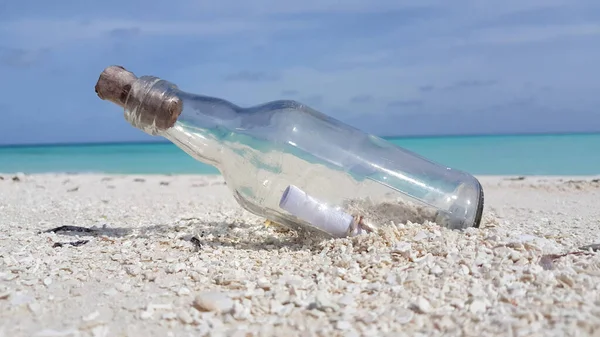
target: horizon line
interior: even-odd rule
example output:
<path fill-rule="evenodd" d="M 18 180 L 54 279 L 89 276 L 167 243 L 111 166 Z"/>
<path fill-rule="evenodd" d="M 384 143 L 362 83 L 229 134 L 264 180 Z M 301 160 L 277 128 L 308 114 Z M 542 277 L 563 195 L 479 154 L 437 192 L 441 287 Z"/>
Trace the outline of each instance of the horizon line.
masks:
<path fill-rule="evenodd" d="M 389 139 L 408 139 L 431 138 L 451 138 L 484 137 L 513 136 L 513 137 L 528 136 L 557 136 L 580 135 L 593 135 L 600 134 L 600 131 L 586 131 L 584 132 L 542 132 L 520 133 L 506 133 L 466 134 L 433 134 L 429 135 L 425 134 L 419 135 L 379 135 L 378 137 L 388 140 Z M 140 145 L 163 144 L 174 144 L 168 140 L 144 141 L 139 141 L 85 142 L 75 142 L 69 143 L 65 142 L 53 143 L 28 143 L 0 144 L 0 148 L 13 148 L 36 147 L 67 147 L 90 146 L 123 145 Z"/>

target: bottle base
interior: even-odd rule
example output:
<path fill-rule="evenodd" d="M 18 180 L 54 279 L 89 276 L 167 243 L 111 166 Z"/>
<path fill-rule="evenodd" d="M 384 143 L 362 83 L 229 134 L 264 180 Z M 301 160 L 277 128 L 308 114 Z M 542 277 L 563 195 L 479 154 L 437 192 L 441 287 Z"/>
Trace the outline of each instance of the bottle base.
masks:
<path fill-rule="evenodd" d="M 456 202 L 450 207 L 448 211 L 444 210 L 440 210 L 436 212 L 435 219 L 436 224 L 446 228 L 462 230 L 468 228 L 479 228 L 481 222 L 484 206 L 484 191 L 479 181 L 475 178 L 472 185 L 475 189 L 472 200 L 474 199 L 477 204 L 473 215 L 469 216 L 469 209 L 472 209 L 463 201 L 471 199 L 465 195 L 467 190 L 461 187 L 457 188 L 456 193 L 463 196 L 456 198 L 462 202 Z M 474 188 L 469 188 L 472 192 Z"/>
<path fill-rule="evenodd" d="M 474 222 L 472 227 L 476 228 L 480 228 L 480 225 L 483 213 L 484 205 L 484 191 L 482 186 L 478 179 L 475 178 L 479 192 L 478 201 L 478 205 L 476 211 Z"/>

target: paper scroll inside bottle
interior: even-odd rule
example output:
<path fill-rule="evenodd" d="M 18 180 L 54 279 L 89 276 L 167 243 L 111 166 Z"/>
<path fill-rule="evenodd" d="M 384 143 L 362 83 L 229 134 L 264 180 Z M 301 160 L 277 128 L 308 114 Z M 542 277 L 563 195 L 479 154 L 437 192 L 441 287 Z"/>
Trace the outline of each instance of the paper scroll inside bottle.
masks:
<path fill-rule="evenodd" d="M 348 230 L 354 220 L 353 216 L 341 210 L 331 207 L 311 196 L 294 185 L 291 185 L 287 187 L 282 196 L 279 204 L 281 208 L 298 218 L 336 237 L 344 237 L 348 236 Z M 362 230 L 358 229 L 349 235 L 352 236 L 359 234 Z"/>

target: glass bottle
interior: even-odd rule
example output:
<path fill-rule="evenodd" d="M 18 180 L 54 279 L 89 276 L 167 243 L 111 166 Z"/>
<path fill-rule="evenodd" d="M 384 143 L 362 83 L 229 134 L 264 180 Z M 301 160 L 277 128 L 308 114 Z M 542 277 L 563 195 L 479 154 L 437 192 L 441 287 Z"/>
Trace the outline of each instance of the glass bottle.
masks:
<path fill-rule="evenodd" d="M 478 180 L 470 174 L 440 165 L 373 135 L 361 131 L 298 102 L 290 100 L 280 100 L 248 108 L 241 108 L 226 100 L 182 91 L 173 83 L 151 76 L 138 77 L 119 66 L 109 66 L 101 74 L 95 88 L 100 99 L 108 100 L 124 108 L 125 119 L 133 126 L 151 135 L 165 137 L 195 159 L 215 167 L 219 170 L 238 203 L 249 212 L 296 230 L 307 230 L 335 237 L 344 237 L 372 231 L 391 222 L 399 223 L 409 221 L 420 223 L 430 221 L 454 229 L 479 226 L 484 203 L 483 190 Z"/>

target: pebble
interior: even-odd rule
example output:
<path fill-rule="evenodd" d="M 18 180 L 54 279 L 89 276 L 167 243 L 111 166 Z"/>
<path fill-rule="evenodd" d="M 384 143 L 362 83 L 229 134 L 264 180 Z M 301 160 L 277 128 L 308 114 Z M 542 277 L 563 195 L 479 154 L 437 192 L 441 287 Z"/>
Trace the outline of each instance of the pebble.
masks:
<path fill-rule="evenodd" d="M 87 315 L 82 317 L 82 320 L 86 322 L 92 321 L 96 319 L 100 316 L 100 312 L 99 311 L 95 311 Z"/>
<path fill-rule="evenodd" d="M 265 278 L 259 278 L 257 281 L 257 286 L 262 289 L 265 290 L 269 290 L 271 286 L 270 282 Z"/>
<path fill-rule="evenodd" d="M 194 321 L 193 317 L 186 311 L 180 311 L 177 316 L 181 322 L 182 322 L 186 324 L 192 324 Z"/>
<path fill-rule="evenodd" d="M 145 310 L 141 311 L 139 317 L 141 318 L 139 319 L 145 320 L 149 319 L 153 316 L 153 312 L 149 310 Z"/>
<path fill-rule="evenodd" d="M 349 294 L 345 294 L 347 295 L 343 295 L 338 301 L 338 303 L 343 305 L 348 306 L 355 304 L 355 300 L 353 295 Z"/>
<path fill-rule="evenodd" d="M 158 276 L 157 273 L 151 272 L 147 272 L 145 273 L 144 274 L 144 279 L 150 282 L 152 282 L 156 281 Z"/>
<path fill-rule="evenodd" d="M 446 333 L 452 330 L 456 325 L 455 323 L 450 316 L 445 315 L 443 316 L 442 316 L 440 320 L 436 322 L 436 324 L 439 330 Z"/>
<path fill-rule="evenodd" d="M 420 241 L 426 239 L 428 237 L 428 233 L 424 231 L 419 231 L 413 238 L 414 241 Z"/>
<path fill-rule="evenodd" d="M 31 302 L 30 304 L 29 302 L 27 306 L 31 313 L 35 314 L 33 315 L 37 315 L 39 314 L 41 310 L 41 306 L 39 303 L 35 302 Z"/>
<path fill-rule="evenodd" d="M 556 276 L 556 279 L 562 283 L 563 284 L 569 287 L 573 287 L 575 283 L 574 282 L 571 277 L 566 274 L 560 274 Z"/>
<path fill-rule="evenodd" d="M 132 276 L 136 276 L 140 274 L 141 272 L 141 268 L 137 266 L 126 266 L 125 269 L 127 273 L 128 274 Z"/>
<path fill-rule="evenodd" d="M 315 301 L 315 305 L 316 309 L 323 311 L 330 309 L 334 311 L 338 311 L 339 310 L 339 306 L 335 303 L 332 301 L 331 297 L 328 293 L 324 291 L 321 291 L 316 294 Z"/>
<path fill-rule="evenodd" d="M 36 284 L 38 284 L 39 280 L 35 279 L 31 279 L 27 280 L 23 280 L 22 279 L 21 284 L 28 286 L 32 286 Z"/>
<path fill-rule="evenodd" d="M 394 316 L 395 321 L 401 324 L 406 324 L 410 322 L 413 318 L 414 316 L 414 312 L 410 310 L 406 309 L 401 309 L 397 310 Z"/>
<path fill-rule="evenodd" d="M 117 295 L 119 293 L 117 289 L 115 288 L 109 288 L 102 293 L 105 295 L 111 297 Z"/>
<path fill-rule="evenodd" d="M 6 274 L 5 274 L 3 278 L 5 282 L 6 281 L 11 281 L 17 278 L 17 274 L 13 273 L 8 273 Z"/>
<path fill-rule="evenodd" d="M 208 311 L 227 312 L 232 310 L 234 304 L 233 300 L 224 294 L 219 292 L 205 292 L 197 295 L 194 299 L 193 303 L 193 307 L 200 311 Z"/>
<path fill-rule="evenodd" d="M 104 325 L 96 325 L 98 326 L 94 326 L 91 330 L 92 337 L 106 337 L 110 336 L 109 331 L 110 333 L 110 329 L 108 326 Z"/>
<path fill-rule="evenodd" d="M 474 299 L 469 306 L 469 311 L 474 314 L 478 314 L 482 313 L 486 311 L 487 307 L 486 301 L 482 299 Z"/>
<path fill-rule="evenodd" d="M 444 271 L 439 265 L 435 265 L 434 267 L 430 269 L 430 273 L 437 276 L 442 275 Z"/>
<path fill-rule="evenodd" d="M 190 289 L 186 288 L 187 287 L 184 287 L 180 288 L 177 292 L 178 296 L 185 296 L 190 294 L 191 293 Z"/>
<path fill-rule="evenodd" d="M 167 270 L 168 273 L 177 273 L 182 271 L 186 269 L 186 264 L 182 263 L 177 263 L 169 266 L 169 267 Z"/>
<path fill-rule="evenodd" d="M 124 293 L 128 292 L 132 290 L 132 288 L 131 284 L 127 283 L 120 283 L 115 286 L 115 289 L 120 292 L 124 292 Z"/>
<path fill-rule="evenodd" d="M 7 291 L 0 292 L 0 300 L 8 299 L 10 296 L 12 292 L 9 290 L 5 290 Z"/>
<path fill-rule="evenodd" d="M 170 303 L 164 304 L 152 304 L 154 303 L 148 304 L 147 309 L 147 310 L 151 311 L 160 310 L 170 310 L 172 309 L 172 305 Z"/>
<path fill-rule="evenodd" d="M 417 311 L 417 312 L 425 314 L 429 313 L 432 311 L 432 307 L 429 301 L 423 297 L 419 297 L 416 302 L 415 301 L 414 307 Z"/>
<path fill-rule="evenodd" d="M 337 321 L 336 324 L 336 329 L 341 330 L 348 330 L 352 328 L 352 324 L 350 322 L 341 320 L 343 321 Z"/>

